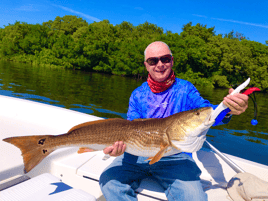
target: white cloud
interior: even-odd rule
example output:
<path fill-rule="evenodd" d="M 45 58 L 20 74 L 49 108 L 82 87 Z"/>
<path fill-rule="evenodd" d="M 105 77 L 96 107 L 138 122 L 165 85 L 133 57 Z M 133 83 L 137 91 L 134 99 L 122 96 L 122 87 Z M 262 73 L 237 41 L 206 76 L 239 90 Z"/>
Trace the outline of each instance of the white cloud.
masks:
<path fill-rule="evenodd" d="M 82 16 L 90 20 L 98 22 L 101 21 L 101 20 L 92 16 L 82 13 L 66 7 L 58 5 L 52 4 L 52 5 L 60 8 L 69 12 L 74 13 L 80 16 Z"/>
<path fill-rule="evenodd" d="M 257 23 L 244 22 L 235 20 L 225 19 L 219 18 L 215 18 L 211 17 L 210 19 L 216 20 L 229 22 L 241 24 L 247 25 L 260 27 L 264 28 L 268 28 L 268 27 L 267 25 L 255 24 Z M 194 16 L 206 18 L 208 18 L 208 17 L 203 15 L 191 14 Z"/>
<path fill-rule="evenodd" d="M 206 18 L 208 17 L 203 15 L 191 14 L 194 16 Z"/>
<path fill-rule="evenodd" d="M 260 27 L 264 28 L 268 28 L 268 26 L 266 25 L 264 25 L 252 23 L 239 21 L 226 19 L 218 18 L 210 18 L 212 19 L 221 21 L 225 21 L 234 23 L 243 24 L 247 25 Z"/>

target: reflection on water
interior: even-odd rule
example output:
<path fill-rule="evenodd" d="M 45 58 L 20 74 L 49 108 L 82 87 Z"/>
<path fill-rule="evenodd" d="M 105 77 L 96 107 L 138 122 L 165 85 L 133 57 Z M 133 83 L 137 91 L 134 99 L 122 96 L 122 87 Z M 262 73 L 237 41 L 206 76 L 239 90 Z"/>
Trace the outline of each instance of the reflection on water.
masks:
<path fill-rule="evenodd" d="M 93 73 L 60 69 L 55 69 L 40 67 L 32 67 L 24 64 L 4 62 L 0 62 L 0 78 L 0 93 L 3 95 L 18 97 L 67 108 L 86 113 L 107 118 L 117 117 L 126 118 L 129 96 L 134 89 L 143 82 L 127 78 L 115 76 L 105 75 L 98 73 Z"/>
<path fill-rule="evenodd" d="M 35 67 L 25 64 L 6 62 L 0 61 L 0 94 L 3 95 L 26 99 L 62 107 L 105 118 L 126 118 L 129 98 L 132 91 L 137 87 L 141 85 L 143 81 L 119 76 L 114 76 L 97 73 L 42 67 Z M 266 122 L 268 111 L 265 100 L 268 98 L 268 94 L 257 94 L 258 112 L 258 118 L 259 124 L 253 127 L 250 122 L 254 115 L 253 104 L 250 99 L 248 110 L 243 114 L 239 116 L 233 116 L 232 120 L 229 124 L 215 127 L 209 130 L 207 139 L 216 147 L 223 152 L 268 165 L 268 125 Z M 216 89 L 215 90 L 197 87 L 203 97 L 209 100 L 214 104 L 219 104 L 224 96 L 228 93 L 228 90 Z"/>

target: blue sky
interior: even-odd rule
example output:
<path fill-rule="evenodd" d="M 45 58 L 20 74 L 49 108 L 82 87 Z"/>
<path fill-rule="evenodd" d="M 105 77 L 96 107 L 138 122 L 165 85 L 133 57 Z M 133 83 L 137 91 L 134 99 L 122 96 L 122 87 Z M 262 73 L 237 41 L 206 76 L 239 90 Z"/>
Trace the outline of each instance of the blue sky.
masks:
<path fill-rule="evenodd" d="M 12 24 L 16 21 L 26 22 L 30 24 L 40 23 L 51 20 L 54 20 L 56 16 L 72 15 L 76 15 L 81 17 L 89 23 L 106 19 L 110 21 L 113 25 L 119 24 L 125 21 L 129 22 L 136 26 L 147 21 L 163 28 L 164 31 L 168 30 L 174 33 L 180 33 L 184 24 L 191 22 L 194 24 L 200 23 L 209 27 L 215 27 L 216 34 L 223 34 L 228 33 L 233 30 L 243 34 L 250 40 L 256 41 L 265 44 L 265 41 L 268 40 L 268 1 L 264 0 L 252 1 L 253 0 L 235 1 L 227 0 L 223 1 L 197 0 L 159 1 L 157 0 L 153 1 L 139 0 L 133 1 L 113 0 L 58 0 L 54 1 L 50 0 L 1 0 L 0 5 L 0 27 L 4 27 L 4 25 Z"/>

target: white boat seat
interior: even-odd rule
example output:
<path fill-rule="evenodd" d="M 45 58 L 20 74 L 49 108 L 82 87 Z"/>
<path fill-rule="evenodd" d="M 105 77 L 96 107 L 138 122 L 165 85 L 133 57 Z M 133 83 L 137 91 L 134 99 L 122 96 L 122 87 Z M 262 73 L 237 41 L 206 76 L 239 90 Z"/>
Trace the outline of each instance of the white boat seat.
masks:
<path fill-rule="evenodd" d="M 6 189 L 0 192 L 0 201 L 42 201 L 66 201 L 70 200 L 75 201 L 96 201 L 96 198 L 90 194 L 82 190 L 78 189 L 74 189 L 66 184 L 62 182 L 56 177 L 48 173 L 43 174 L 28 180 L 19 184 Z"/>

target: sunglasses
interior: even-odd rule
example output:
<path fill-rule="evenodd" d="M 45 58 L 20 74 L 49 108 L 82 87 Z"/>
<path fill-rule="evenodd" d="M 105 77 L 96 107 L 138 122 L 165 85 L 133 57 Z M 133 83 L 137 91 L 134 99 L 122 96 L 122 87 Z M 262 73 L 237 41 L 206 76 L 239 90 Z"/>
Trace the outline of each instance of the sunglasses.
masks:
<path fill-rule="evenodd" d="M 155 65 L 159 62 L 160 59 L 162 63 L 169 63 L 171 60 L 172 56 L 170 55 L 163 55 L 165 56 L 157 57 L 152 57 L 147 59 L 146 61 L 150 66 Z"/>

